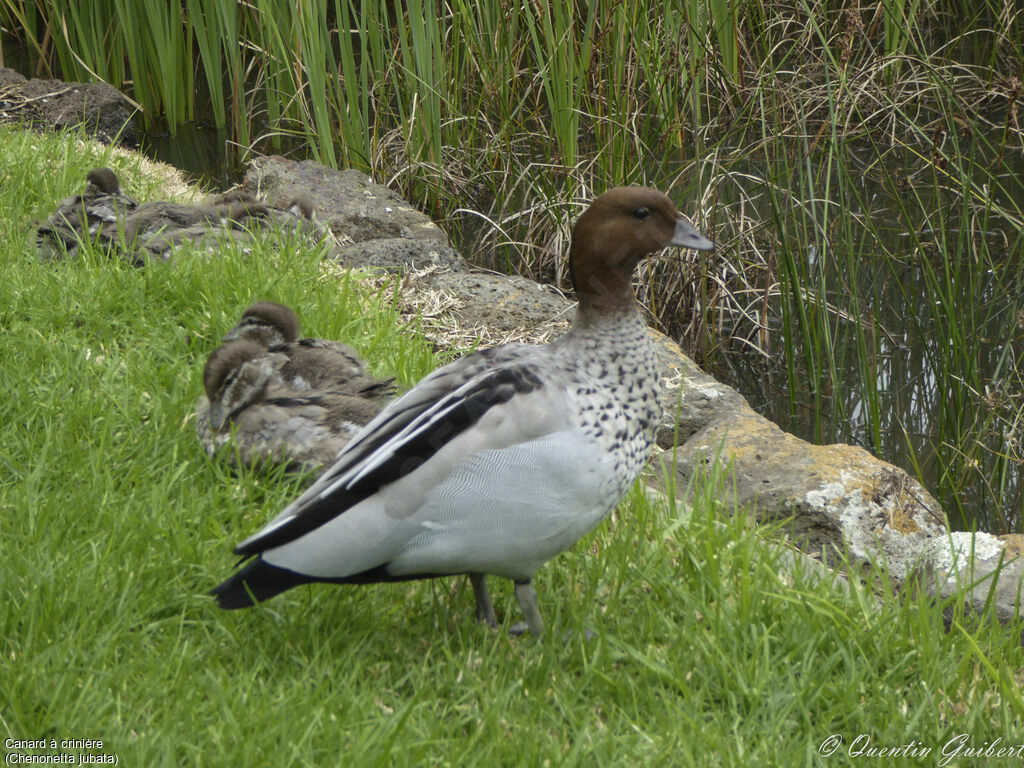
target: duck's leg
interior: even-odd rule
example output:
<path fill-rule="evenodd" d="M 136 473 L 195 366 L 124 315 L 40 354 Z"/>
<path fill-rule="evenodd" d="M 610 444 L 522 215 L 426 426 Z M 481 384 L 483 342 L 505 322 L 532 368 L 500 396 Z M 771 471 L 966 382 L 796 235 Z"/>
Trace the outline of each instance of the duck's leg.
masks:
<path fill-rule="evenodd" d="M 473 589 L 476 602 L 476 616 L 478 621 L 486 622 L 492 629 L 497 628 L 497 622 L 493 606 L 488 589 L 485 575 L 480 573 L 470 573 L 469 576 Z"/>
<path fill-rule="evenodd" d="M 517 635 L 524 633 L 527 627 L 535 638 L 539 638 L 542 634 L 544 625 L 537 604 L 537 596 L 530 579 L 515 582 L 515 594 L 525 621 L 517 624 L 510 628 L 510 634 Z"/>

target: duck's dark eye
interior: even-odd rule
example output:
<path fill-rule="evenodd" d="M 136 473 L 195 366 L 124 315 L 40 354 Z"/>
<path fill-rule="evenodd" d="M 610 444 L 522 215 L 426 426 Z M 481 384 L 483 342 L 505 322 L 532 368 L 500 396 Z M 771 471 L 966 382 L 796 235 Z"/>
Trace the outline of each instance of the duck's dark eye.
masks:
<path fill-rule="evenodd" d="M 651 215 L 650 210 L 646 207 L 640 207 L 635 209 L 633 213 L 634 217 L 640 220 L 644 219 Z"/>

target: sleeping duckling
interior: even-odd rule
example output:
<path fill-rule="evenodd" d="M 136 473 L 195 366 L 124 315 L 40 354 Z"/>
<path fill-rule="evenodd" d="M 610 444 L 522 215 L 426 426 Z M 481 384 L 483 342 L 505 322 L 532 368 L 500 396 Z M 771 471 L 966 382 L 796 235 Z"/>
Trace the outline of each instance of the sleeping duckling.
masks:
<path fill-rule="evenodd" d="M 350 346 L 341 342 L 321 339 L 300 338 L 301 328 L 297 315 L 288 307 L 275 302 L 262 301 L 251 304 L 243 313 L 237 325 L 222 338 L 225 342 L 240 339 L 251 341 L 270 351 L 287 357 L 287 362 L 280 367 L 279 375 L 281 384 L 298 390 L 327 388 L 386 399 L 394 394 L 394 379 L 380 380 L 368 373 L 366 364 Z"/>
<path fill-rule="evenodd" d="M 310 389 L 298 391 L 279 384 L 281 369 L 289 362 L 286 355 L 268 351 L 253 341 L 237 340 L 223 345 L 212 353 L 205 367 L 203 376 L 205 395 L 197 405 L 197 432 L 204 449 L 212 457 L 223 452 L 233 465 L 271 464 L 316 471 L 330 464 L 355 433 L 379 412 L 382 405 L 375 396 L 368 397 L 356 392 Z"/>

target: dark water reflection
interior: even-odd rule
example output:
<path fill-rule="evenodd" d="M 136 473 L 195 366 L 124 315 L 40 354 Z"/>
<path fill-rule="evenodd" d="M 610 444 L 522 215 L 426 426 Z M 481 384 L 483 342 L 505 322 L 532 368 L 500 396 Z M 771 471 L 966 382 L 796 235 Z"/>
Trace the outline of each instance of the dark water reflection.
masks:
<path fill-rule="evenodd" d="M 1004 217 L 962 205 L 958 195 L 934 183 L 934 174 L 921 173 L 919 156 L 915 165 L 903 165 L 893 157 L 882 173 L 857 179 L 858 191 L 841 200 L 845 224 L 829 234 L 828 248 L 808 247 L 794 256 L 806 266 L 806 288 L 821 290 L 834 309 L 827 320 L 835 368 L 833 376 L 825 364 L 814 377 L 802 336 L 792 334 L 794 385 L 783 352 L 787 341 L 781 325 L 772 331 L 773 355 L 768 360 L 737 344 L 716 360 L 714 373 L 744 394 L 755 409 L 790 432 L 816 443 L 840 442 L 858 445 L 920 477 L 943 505 L 954 528 L 997 531 L 1021 530 L 1022 463 L 1017 434 L 1024 390 L 1024 255 L 1018 215 Z M 1006 188 L 992 195 L 997 205 L 1024 210 L 1023 166 L 997 179 Z M 780 300 L 774 301 L 771 311 L 780 314 Z M 763 210 L 762 220 L 770 220 L 771 210 Z"/>
<path fill-rule="evenodd" d="M 200 184 L 209 189 L 222 190 L 241 180 L 244 170 L 240 159 L 241 149 L 231 142 L 226 130 L 190 123 L 179 127 L 174 138 L 166 134 L 160 135 L 140 134 L 140 151 L 149 157 L 171 165 L 185 173 L 189 180 Z"/>

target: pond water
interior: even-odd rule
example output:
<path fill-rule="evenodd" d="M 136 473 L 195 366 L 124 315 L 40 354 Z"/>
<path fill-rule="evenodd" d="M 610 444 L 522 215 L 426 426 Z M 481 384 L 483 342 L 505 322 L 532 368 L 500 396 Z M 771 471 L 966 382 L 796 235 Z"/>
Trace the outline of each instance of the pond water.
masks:
<path fill-rule="evenodd" d="M 824 297 L 830 306 L 828 327 L 835 373 L 813 373 L 801 335 L 791 336 L 793 368 L 785 366 L 785 331 L 777 325 L 770 333 L 771 355 L 763 357 L 738 344 L 716 360 L 714 373 L 742 393 L 756 410 L 789 431 L 815 443 L 841 442 L 858 445 L 919 477 L 944 506 L 953 528 L 1019 532 L 1024 481 L 1018 436 L 1024 402 L 1024 296 L 1024 245 L 1015 216 L 997 216 L 983 205 L 963 207 L 970 215 L 935 215 L 935 211 L 957 211 L 961 200 L 950 188 L 910 183 L 921 170 L 920 155 L 889 155 L 884 173 L 859 179 L 861 205 L 844 200 L 844 224 L 831 230 L 828 240 L 836 252 L 810 247 L 796 257 L 806 266 L 807 287 Z M 1024 210 L 1024 165 L 1019 158 L 1000 158 L 1002 190 L 992 194 L 992 203 L 1010 211 Z M 781 300 L 774 300 L 768 316 L 779 316 Z M 978 167 L 991 167 L 992 157 L 978 158 Z M 759 211 L 762 221 L 772 221 L 771 211 Z M 870 220 L 870 231 L 859 223 Z"/>
<path fill-rule="evenodd" d="M 226 130 L 191 123 L 180 127 L 175 136 L 140 134 L 140 151 L 151 158 L 169 164 L 185 173 L 191 180 L 199 182 L 206 188 L 220 190 L 225 189 L 240 181 L 244 175 L 244 165 L 239 162 L 239 151 L 231 142 Z"/>

